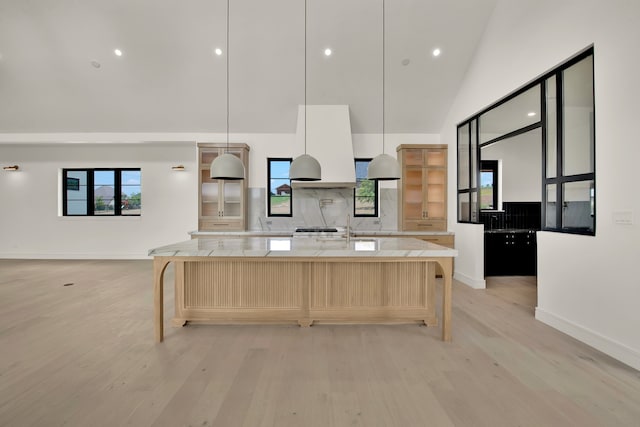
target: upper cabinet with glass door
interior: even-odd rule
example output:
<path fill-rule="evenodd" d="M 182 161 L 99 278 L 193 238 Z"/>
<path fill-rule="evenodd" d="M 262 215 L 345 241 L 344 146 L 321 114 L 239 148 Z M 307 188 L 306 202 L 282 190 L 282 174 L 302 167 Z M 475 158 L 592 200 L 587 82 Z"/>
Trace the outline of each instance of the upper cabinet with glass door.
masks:
<path fill-rule="evenodd" d="M 198 226 L 200 231 L 246 230 L 247 206 L 246 198 L 248 182 L 248 162 L 249 146 L 245 144 L 230 144 L 227 150 L 227 144 L 198 143 L 199 165 L 199 217 Z M 245 180 L 219 180 L 210 178 L 210 166 L 213 160 L 226 152 L 241 158 L 245 168 Z"/>

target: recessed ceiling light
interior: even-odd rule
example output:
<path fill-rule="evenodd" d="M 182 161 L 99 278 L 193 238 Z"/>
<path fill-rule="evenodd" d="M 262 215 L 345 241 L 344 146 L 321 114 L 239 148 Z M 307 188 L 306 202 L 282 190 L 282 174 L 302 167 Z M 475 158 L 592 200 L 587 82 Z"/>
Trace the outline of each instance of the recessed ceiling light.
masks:
<path fill-rule="evenodd" d="M 326 48 L 324 51 L 324 53 L 326 56 L 330 56 L 332 54 L 332 50 L 330 48 Z"/>
<path fill-rule="evenodd" d="M 115 55 L 120 57 L 121 55 L 122 57 L 123 53 L 120 49 L 115 48 L 117 49 L 114 49 L 114 51 Z"/>
<path fill-rule="evenodd" d="M 536 115 L 536 113 L 534 112 L 529 112 L 527 115 L 530 117 L 532 117 Z"/>
<path fill-rule="evenodd" d="M 219 48 L 215 48 L 214 53 L 215 51 L 215 54 L 219 56 L 222 55 L 222 50 Z"/>
<path fill-rule="evenodd" d="M 441 52 L 440 48 L 436 48 L 432 51 L 432 55 L 435 57 L 438 57 L 441 53 Z"/>
<path fill-rule="evenodd" d="M 100 68 L 101 66 L 101 65 L 97 60 L 94 60 L 90 61 L 91 65 L 95 68 Z"/>
<path fill-rule="evenodd" d="M 404 67 L 405 66 L 409 65 L 410 61 L 410 59 L 406 58 L 401 61 L 401 63 Z"/>

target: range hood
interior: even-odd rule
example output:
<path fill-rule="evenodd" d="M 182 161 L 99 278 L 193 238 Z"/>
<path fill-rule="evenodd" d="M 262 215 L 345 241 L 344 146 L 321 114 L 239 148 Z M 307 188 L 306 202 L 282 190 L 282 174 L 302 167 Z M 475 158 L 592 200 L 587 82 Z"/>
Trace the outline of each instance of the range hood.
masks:
<path fill-rule="evenodd" d="M 355 188 L 355 169 L 349 112 L 349 105 L 299 105 L 296 138 L 297 146 L 304 147 L 305 141 L 305 107 L 306 109 L 306 153 L 316 158 L 321 165 L 322 173 L 322 181 L 292 181 L 292 188 Z"/>

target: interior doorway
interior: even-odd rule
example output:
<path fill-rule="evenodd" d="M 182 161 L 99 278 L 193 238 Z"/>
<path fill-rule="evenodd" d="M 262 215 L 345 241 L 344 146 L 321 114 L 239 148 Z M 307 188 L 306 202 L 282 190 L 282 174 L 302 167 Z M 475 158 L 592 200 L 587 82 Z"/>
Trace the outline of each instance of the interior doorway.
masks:
<path fill-rule="evenodd" d="M 541 210 L 541 191 L 540 186 L 542 170 L 542 133 L 540 127 L 482 146 L 480 154 L 481 171 L 480 180 L 480 222 L 484 224 L 485 236 L 484 252 L 485 266 L 485 277 L 502 276 L 508 277 L 521 276 L 533 276 L 533 284 L 537 273 L 537 249 L 536 234 L 542 227 Z"/>

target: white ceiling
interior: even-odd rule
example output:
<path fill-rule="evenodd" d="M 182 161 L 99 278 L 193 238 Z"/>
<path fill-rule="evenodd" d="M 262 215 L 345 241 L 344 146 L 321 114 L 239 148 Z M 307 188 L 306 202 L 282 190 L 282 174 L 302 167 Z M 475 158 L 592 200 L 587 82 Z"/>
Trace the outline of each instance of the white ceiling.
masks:
<path fill-rule="evenodd" d="M 0 132 L 222 132 L 226 130 L 226 0 L 0 0 Z M 391 133 L 438 133 L 493 10 L 496 0 L 386 0 L 385 61 L 385 131 Z M 304 0 L 230 0 L 230 121 L 230 132 L 295 132 L 298 104 L 304 104 Z M 349 104 L 353 133 L 379 133 L 382 129 L 382 0 L 307 0 L 307 104 Z M 430 51 L 439 46 L 443 53 L 439 58 L 433 58 Z M 324 47 L 332 47 L 334 54 L 328 58 L 323 55 Z M 216 46 L 225 50 L 221 57 L 212 53 Z M 116 47 L 125 52 L 121 58 L 112 53 Z M 99 61 L 100 68 L 93 67 L 90 61 Z"/>

